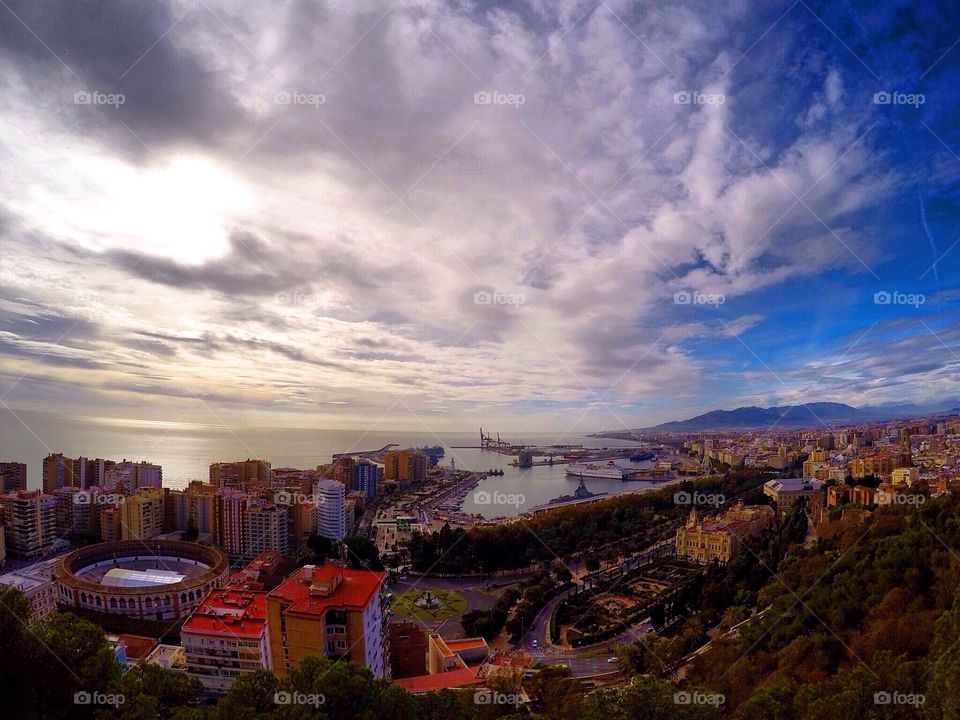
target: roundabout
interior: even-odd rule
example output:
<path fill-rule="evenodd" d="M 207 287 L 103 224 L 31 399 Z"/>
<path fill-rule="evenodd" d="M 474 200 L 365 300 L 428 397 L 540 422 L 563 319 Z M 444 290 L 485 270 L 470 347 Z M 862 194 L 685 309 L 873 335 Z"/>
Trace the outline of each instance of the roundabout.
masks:
<path fill-rule="evenodd" d="M 450 590 L 434 588 L 426 589 L 413 588 L 396 596 L 393 603 L 392 609 L 398 615 L 423 621 L 442 620 L 462 614 L 467 608 L 467 599 L 459 593 Z"/>

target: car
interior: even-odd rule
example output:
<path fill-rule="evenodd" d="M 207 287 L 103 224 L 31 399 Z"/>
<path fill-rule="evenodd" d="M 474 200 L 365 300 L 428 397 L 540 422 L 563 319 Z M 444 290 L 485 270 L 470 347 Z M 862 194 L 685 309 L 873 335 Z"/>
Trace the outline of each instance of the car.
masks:
<path fill-rule="evenodd" d="M 619 658 L 615 657 L 609 657 L 606 662 L 609 663 L 617 663 L 619 662 Z"/>

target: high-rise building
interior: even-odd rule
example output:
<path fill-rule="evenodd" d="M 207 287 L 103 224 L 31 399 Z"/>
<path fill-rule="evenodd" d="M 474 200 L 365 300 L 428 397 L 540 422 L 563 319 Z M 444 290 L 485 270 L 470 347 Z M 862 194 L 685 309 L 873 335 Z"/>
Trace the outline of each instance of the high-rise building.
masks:
<path fill-rule="evenodd" d="M 425 453 L 413 450 L 403 450 L 401 451 L 389 451 L 383 454 L 384 466 L 383 479 L 394 481 L 400 484 L 405 484 L 421 482 L 426 479 L 427 457 Z"/>
<path fill-rule="evenodd" d="M 234 681 L 242 675 L 263 668 L 272 670 L 265 592 L 235 588 L 212 589 L 186 620 L 180 632 L 181 640 L 185 653 L 188 674 L 201 682 L 207 691 L 220 694 L 226 693 Z"/>
<path fill-rule="evenodd" d="M 126 496 L 120 505 L 121 527 L 121 539 L 126 540 L 136 539 L 143 540 L 152 538 L 163 533 L 164 529 L 165 503 L 165 493 L 163 489 L 150 487 L 141 490 L 135 494 Z"/>
<path fill-rule="evenodd" d="M 162 488 L 162 467 L 145 461 L 137 462 L 128 461 L 124 459 L 105 470 L 103 486 L 106 490 L 112 491 L 117 490 L 128 493 L 133 493 L 142 488 Z"/>
<path fill-rule="evenodd" d="M 383 599 L 385 574 L 377 572 L 350 569 L 336 564 L 326 564 L 319 567 L 309 565 L 297 570 L 267 595 L 267 618 L 273 670 L 282 677 L 306 657 L 318 655 L 335 660 L 342 659 L 365 664 L 376 677 L 389 677 L 389 647 Z"/>
<path fill-rule="evenodd" d="M 217 490 L 215 498 L 216 530 L 215 543 L 223 549 L 231 559 L 240 559 L 244 556 L 245 542 L 245 524 L 244 513 L 251 497 L 240 490 L 228 487 Z"/>
<path fill-rule="evenodd" d="M 7 550 L 12 555 L 23 558 L 32 558 L 41 556 L 50 549 L 56 536 L 56 498 L 52 495 L 44 494 L 39 491 L 19 491 L 0 496 L 0 506 L 3 510 L 3 518 Z"/>
<path fill-rule="evenodd" d="M 52 453 L 43 460 L 42 487 L 44 493 L 51 494 L 58 488 L 74 486 L 73 474 L 74 468 L 74 460 L 66 457 L 61 453 Z"/>
<path fill-rule="evenodd" d="M 248 459 L 244 461 L 216 463 L 210 465 L 209 474 L 209 482 L 216 488 L 232 488 L 246 492 L 266 489 L 270 487 L 271 477 L 271 464 L 265 461 Z"/>
<path fill-rule="evenodd" d="M 341 540 L 346 536 L 345 519 L 345 503 L 346 489 L 343 483 L 329 479 L 322 479 L 317 482 L 314 493 L 317 507 L 317 533 L 322 536 L 337 541 Z"/>
<path fill-rule="evenodd" d="M 184 492 L 187 505 L 187 518 L 188 528 L 191 524 L 201 536 L 208 534 L 212 537 L 216 537 L 216 489 L 213 485 L 197 481 L 191 481 Z"/>
<path fill-rule="evenodd" d="M 352 478 L 350 489 L 362 492 L 367 500 L 372 499 L 376 495 L 380 480 L 384 472 L 383 467 L 378 464 L 368 460 L 360 460 L 354 465 Z"/>
<path fill-rule="evenodd" d="M 0 465 L 0 494 L 23 490 L 27 490 L 27 467 L 25 463 L 15 462 L 2 462 Z"/>
<path fill-rule="evenodd" d="M 285 556 L 290 554 L 289 506 L 276 504 L 264 499 L 257 498 L 249 501 L 244 511 L 244 530 L 243 557 L 251 559 L 266 551 L 276 551 Z"/>

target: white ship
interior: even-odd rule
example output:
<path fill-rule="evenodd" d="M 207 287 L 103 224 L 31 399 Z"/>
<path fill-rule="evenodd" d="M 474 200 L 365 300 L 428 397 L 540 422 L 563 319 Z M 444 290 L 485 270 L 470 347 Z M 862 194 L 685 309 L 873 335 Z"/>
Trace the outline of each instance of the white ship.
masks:
<path fill-rule="evenodd" d="M 626 471 L 619 467 L 611 460 L 605 464 L 587 463 L 577 463 L 569 464 L 566 469 L 566 474 L 585 478 L 599 478 L 623 480 L 625 476 Z"/>

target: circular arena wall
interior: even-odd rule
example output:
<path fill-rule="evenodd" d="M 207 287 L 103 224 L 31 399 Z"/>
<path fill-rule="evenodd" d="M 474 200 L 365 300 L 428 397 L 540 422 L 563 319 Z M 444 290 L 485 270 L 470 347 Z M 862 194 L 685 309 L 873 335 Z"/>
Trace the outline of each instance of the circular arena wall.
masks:
<path fill-rule="evenodd" d="M 61 606 L 123 615 L 146 620 L 175 620 L 188 616 L 208 591 L 226 584 L 229 574 L 228 557 L 218 549 L 189 542 L 173 541 L 129 540 L 96 544 L 76 550 L 64 556 L 55 566 L 54 577 L 57 584 L 57 600 Z M 104 585 L 88 576 L 91 572 L 113 568 L 129 569 L 146 563 L 161 569 L 189 570 L 190 574 L 179 582 L 137 587 Z"/>

